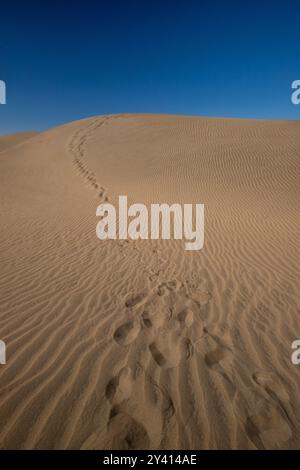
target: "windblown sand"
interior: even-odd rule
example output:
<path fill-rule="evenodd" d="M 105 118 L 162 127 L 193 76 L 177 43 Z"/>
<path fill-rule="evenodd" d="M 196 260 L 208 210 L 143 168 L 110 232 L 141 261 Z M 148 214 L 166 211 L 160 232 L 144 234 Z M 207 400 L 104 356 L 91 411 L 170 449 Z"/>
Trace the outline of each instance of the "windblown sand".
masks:
<path fill-rule="evenodd" d="M 29 139 L 37 134 L 36 132 L 21 132 L 17 133 L 3 136 L 0 136 L 0 153 L 9 148 L 9 147 L 16 146 L 24 141 Z"/>
<path fill-rule="evenodd" d="M 300 122 L 242 120 L 150 115 L 112 115 L 78 121 L 37 135 L 22 143 L 17 139 L 0 145 L 0 193 L 1 201 L 0 338 L 7 344 L 7 365 L 0 365 L 0 447 L 6 449 L 181 449 L 257 449 L 300 448 L 300 367 L 291 363 L 291 343 L 300 337 L 299 267 L 300 201 Z M 106 198 L 115 204 L 120 194 L 127 195 L 130 202 L 205 203 L 205 241 L 203 251 L 185 252 L 184 241 L 99 241 L 96 236 L 96 206 Z"/>

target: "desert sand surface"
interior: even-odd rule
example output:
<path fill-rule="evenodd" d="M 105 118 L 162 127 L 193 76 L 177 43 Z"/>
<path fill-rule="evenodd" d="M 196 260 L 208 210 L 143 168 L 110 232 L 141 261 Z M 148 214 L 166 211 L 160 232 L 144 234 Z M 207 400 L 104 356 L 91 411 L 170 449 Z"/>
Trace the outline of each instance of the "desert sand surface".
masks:
<path fill-rule="evenodd" d="M 37 132 L 21 132 L 17 133 L 8 135 L 0 136 L 0 153 L 6 150 L 10 147 L 15 146 L 36 135 L 37 135 Z"/>
<path fill-rule="evenodd" d="M 7 364 L 0 366 L 0 447 L 6 449 L 293 449 L 300 447 L 300 367 L 291 363 L 291 343 L 300 336 L 299 266 L 300 140 L 300 122 L 221 119 L 160 115 L 109 115 L 86 119 L 55 128 L 0 152 L 1 229 L 0 234 L 0 338 L 7 344 Z M 100 241 L 96 236 L 96 206 L 105 200 L 115 203 L 121 194 L 128 195 L 129 202 L 205 203 L 205 239 L 203 251 L 184 251 L 184 241 L 174 240 Z"/>

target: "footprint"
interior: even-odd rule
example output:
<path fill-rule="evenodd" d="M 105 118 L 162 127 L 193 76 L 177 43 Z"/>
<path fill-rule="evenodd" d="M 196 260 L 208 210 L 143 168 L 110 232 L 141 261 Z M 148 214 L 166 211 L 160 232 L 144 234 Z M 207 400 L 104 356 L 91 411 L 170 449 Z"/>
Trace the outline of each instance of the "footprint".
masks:
<path fill-rule="evenodd" d="M 177 292 L 182 286 L 182 284 L 177 280 L 173 280 L 175 281 L 171 281 L 165 282 L 159 285 L 157 289 L 157 294 L 160 296 L 164 296 L 171 292 Z"/>
<path fill-rule="evenodd" d="M 113 336 L 114 340 L 119 344 L 123 346 L 126 346 L 130 344 L 135 340 L 139 333 L 140 329 L 140 325 L 136 322 L 132 321 L 128 321 L 116 329 Z"/>
<path fill-rule="evenodd" d="M 158 272 L 153 272 L 153 273 L 149 275 L 149 279 L 151 283 L 152 282 L 156 280 L 158 278 L 159 278 L 161 271 L 161 270 L 156 271 Z M 156 250 L 153 250 L 154 255 L 156 252 Z"/>
<path fill-rule="evenodd" d="M 117 376 L 112 378 L 108 383 L 105 391 L 105 395 L 108 400 L 112 403 L 118 404 L 127 399 L 130 398 L 132 391 L 132 376 L 131 369 L 127 366 L 122 369 Z"/>
<path fill-rule="evenodd" d="M 188 339 L 184 338 L 176 338 L 174 334 L 167 338 L 159 338 L 157 342 L 154 342 L 149 345 L 149 349 L 154 360 L 159 367 L 167 369 L 176 367 L 185 359 L 189 359 L 192 353 L 192 347 L 191 343 Z"/>
<path fill-rule="evenodd" d="M 153 343 L 149 345 L 149 349 L 151 353 L 153 358 L 157 364 L 161 367 L 165 367 L 167 365 L 167 361 L 163 354 L 162 354 L 158 348 L 155 343 Z"/>
<path fill-rule="evenodd" d="M 118 406 L 112 408 L 107 427 L 95 432 L 88 437 L 81 446 L 81 450 L 96 450 L 100 449 L 109 450 L 147 450 L 150 446 L 150 438 L 144 426 L 139 422 L 126 413 L 120 410 Z"/>
<path fill-rule="evenodd" d="M 196 296 L 199 303 L 201 307 L 207 305 L 211 299 L 212 297 L 211 293 L 207 291 L 202 291 L 204 292 L 197 292 Z"/>
<path fill-rule="evenodd" d="M 171 280 L 173 281 L 168 281 L 166 284 L 168 289 L 170 290 L 177 291 L 181 289 L 183 285 L 182 284 L 179 280 Z"/>
<path fill-rule="evenodd" d="M 289 396 L 282 384 L 277 380 L 275 375 L 270 372 L 264 371 L 257 371 L 252 376 L 254 381 L 259 385 L 264 388 L 269 395 L 273 398 L 278 399 L 283 402 L 289 402 Z"/>
<path fill-rule="evenodd" d="M 183 310 L 178 314 L 178 319 L 180 323 L 181 323 L 188 328 L 194 323 L 194 314 L 192 310 L 188 308 L 187 308 Z"/>
<path fill-rule="evenodd" d="M 258 449 L 272 449 L 280 448 L 284 442 L 288 441 L 292 435 L 291 429 L 282 414 L 281 410 L 265 400 L 262 400 L 258 407 L 257 412 L 248 417 L 245 425 L 245 429 L 249 438 Z"/>
<path fill-rule="evenodd" d="M 128 299 L 125 303 L 126 307 L 128 308 L 132 308 L 139 305 L 145 300 L 146 296 L 146 294 L 144 293 L 140 293 L 135 296 Z"/>
<path fill-rule="evenodd" d="M 144 450 L 149 448 L 150 444 L 150 438 L 144 426 L 139 422 L 127 414 L 122 412 L 119 412 L 115 414 L 113 413 L 108 425 L 108 431 L 106 448 L 116 450 Z"/>
<path fill-rule="evenodd" d="M 152 322 L 150 318 L 149 313 L 148 311 L 144 311 L 142 314 L 142 317 L 144 325 L 148 328 L 151 328 L 152 326 Z"/>
<path fill-rule="evenodd" d="M 207 353 L 204 358 L 205 362 L 208 367 L 212 367 L 220 363 L 226 356 L 226 349 L 224 348 L 218 347 L 215 349 Z"/>
<path fill-rule="evenodd" d="M 258 371 L 252 375 L 253 380 L 264 389 L 269 396 L 279 405 L 289 423 L 293 426 L 292 415 L 293 415 L 293 411 L 290 404 L 290 399 L 289 395 L 282 384 L 278 380 L 275 375 L 269 372 L 265 371 Z"/>
<path fill-rule="evenodd" d="M 154 327 L 157 331 L 161 329 L 168 322 L 169 318 L 169 312 L 164 310 L 161 305 L 157 302 L 157 299 L 155 299 L 147 304 L 147 309 L 144 310 L 142 314 L 142 320 L 144 325 L 148 328 Z"/>

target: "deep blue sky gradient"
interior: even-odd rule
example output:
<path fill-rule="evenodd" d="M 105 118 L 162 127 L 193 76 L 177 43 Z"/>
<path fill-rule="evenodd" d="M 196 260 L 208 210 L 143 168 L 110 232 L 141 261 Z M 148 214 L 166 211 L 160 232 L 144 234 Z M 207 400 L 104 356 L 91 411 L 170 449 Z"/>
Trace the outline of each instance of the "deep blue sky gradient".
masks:
<path fill-rule="evenodd" d="M 300 8 L 295 1 L 200 1 L 139 0 L 74 1 L 68 0 L 0 2 L 0 78 L 7 83 L 7 105 L 0 105 L 0 134 L 22 130 L 41 130 L 66 122 L 97 114 L 116 113 L 167 113 L 232 117 L 283 119 L 300 119 L 300 107 L 291 104 L 291 82 L 300 78 Z"/>

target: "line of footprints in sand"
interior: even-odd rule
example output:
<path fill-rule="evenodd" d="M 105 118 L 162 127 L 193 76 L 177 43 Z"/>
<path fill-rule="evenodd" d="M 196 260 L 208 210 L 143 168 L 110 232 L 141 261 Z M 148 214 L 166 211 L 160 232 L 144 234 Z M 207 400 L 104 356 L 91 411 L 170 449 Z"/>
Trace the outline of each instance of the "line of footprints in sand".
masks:
<path fill-rule="evenodd" d="M 200 316 L 195 320 L 196 313 L 209 302 L 211 296 L 209 292 L 199 292 L 197 298 L 192 298 L 185 292 L 184 285 L 177 281 L 169 281 L 161 284 L 151 292 L 145 292 L 129 298 L 125 303 L 129 318 L 115 330 L 113 337 L 120 346 L 128 346 L 138 339 L 139 335 L 143 335 L 143 343 L 147 345 L 150 354 L 157 365 L 165 369 L 177 367 L 182 361 L 190 358 L 193 354 L 194 342 L 207 333 Z M 193 330 L 189 329 L 194 324 Z M 193 340 L 193 332 L 195 336 Z"/>
<path fill-rule="evenodd" d="M 98 183 L 94 172 L 90 170 L 85 161 L 86 145 L 88 140 L 92 135 L 95 130 L 105 123 L 105 120 L 99 120 L 97 119 L 91 123 L 86 127 L 75 132 L 71 141 L 69 145 L 69 149 L 73 156 L 73 162 L 76 168 L 80 174 L 91 187 L 98 191 L 98 196 L 104 200 L 108 200 L 105 188 Z"/>
<path fill-rule="evenodd" d="M 202 354 L 204 364 L 209 368 L 219 372 L 227 383 L 233 390 L 232 395 L 233 401 L 242 400 L 245 413 L 243 419 L 245 432 L 256 447 L 261 449 L 279 445 L 289 440 L 292 434 L 293 423 L 291 417 L 291 408 L 288 394 L 271 373 L 264 371 L 258 371 L 252 374 L 251 381 L 259 387 L 259 391 L 250 392 L 248 399 L 238 393 L 232 379 L 222 366 L 232 360 L 231 348 L 220 338 L 209 331 L 206 323 L 211 293 L 207 291 L 190 291 L 185 284 L 175 281 L 171 281 L 160 284 L 151 291 L 141 293 L 127 299 L 125 304 L 128 316 L 128 320 L 121 324 L 113 333 L 113 338 L 118 345 L 125 347 L 139 342 L 150 353 L 155 365 L 163 369 L 168 370 L 178 367 L 185 361 L 189 360 L 195 352 Z M 116 376 L 111 379 L 106 388 L 106 398 L 115 406 L 110 419 L 120 419 L 123 414 L 119 409 L 119 405 L 131 397 L 132 389 L 132 370 L 126 365 Z M 137 437 L 145 444 L 150 438 L 141 423 L 137 422 L 126 413 L 130 435 L 133 426 Z M 164 391 L 160 390 L 164 407 L 171 415 L 175 413 L 172 400 Z M 142 443 L 135 442 L 137 446 Z M 157 389 L 159 384 L 154 384 Z M 273 431 L 276 430 L 276 438 Z"/>
<path fill-rule="evenodd" d="M 204 309 L 211 297 L 210 292 L 202 292 L 198 293 L 197 299 L 191 298 L 185 290 L 185 286 L 177 280 L 160 284 L 152 290 L 140 293 L 127 299 L 125 304 L 128 320 L 120 325 L 113 333 L 113 337 L 116 343 L 122 347 L 142 346 L 144 354 L 144 363 L 141 357 L 134 371 L 128 366 L 123 367 L 108 383 L 105 392 L 105 396 L 112 406 L 108 419 L 106 436 L 104 440 L 97 438 L 88 441 L 88 445 L 100 441 L 109 448 L 129 448 L 133 449 L 148 448 L 150 444 L 155 447 L 159 448 L 164 440 L 164 429 L 169 429 L 167 424 L 175 415 L 175 406 L 167 390 L 154 379 L 147 366 L 149 356 L 153 361 L 153 365 L 165 370 L 171 370 L 192 357 L 194 348 L 192 332 L 205 335 L 205 330 L 201 318 L 195 319 L 196 313 Z M 147 407 L 139 405 L 132 394 L 133 381 L 138 390 L 147 389 Z M 153 423 L 147 426 L 149 422 Z"/>

